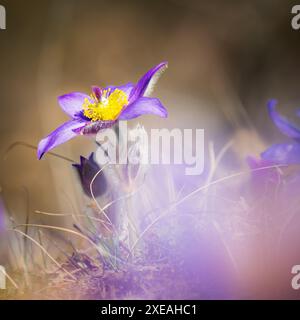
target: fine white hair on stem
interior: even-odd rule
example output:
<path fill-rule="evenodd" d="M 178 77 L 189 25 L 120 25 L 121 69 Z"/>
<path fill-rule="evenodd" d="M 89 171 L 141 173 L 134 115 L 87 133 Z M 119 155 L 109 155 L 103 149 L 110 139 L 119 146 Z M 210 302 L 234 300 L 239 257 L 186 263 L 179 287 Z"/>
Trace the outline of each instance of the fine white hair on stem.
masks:
<path fill-rule="evenodd" d="M 122 200 L 131 198 L 133 196 L 139 192 L 140 190 L 139 188 L 135 190 L 134 191 L 127 194 L 112 201 L 106 204 L 103 208 L 103 210 L 105 210 L 111 206 L 115 203 L 116 203 Z M 141 189 L 141 186 L 140 187 Z"/>

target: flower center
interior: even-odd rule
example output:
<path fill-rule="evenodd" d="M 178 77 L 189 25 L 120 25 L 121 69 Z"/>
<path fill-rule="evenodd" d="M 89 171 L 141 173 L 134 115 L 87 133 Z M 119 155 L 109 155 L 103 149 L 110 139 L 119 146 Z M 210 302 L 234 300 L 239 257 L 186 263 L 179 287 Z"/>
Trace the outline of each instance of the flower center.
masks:
<path fill-rule="evenodd" d="M 126 93 L 121 90 L 117 89 L 111 92 L 110 88 L 101 92 L 101 96 L 98 98 L 94 92 L 91 96 L 91 99 L 86 98 L 83 105 L 83 110 L 84 116 L 88 118 L 92 121 L 108 121 L 115 120 L 118 116 L 125 105 L 128 104 L 128 97 Z"/>

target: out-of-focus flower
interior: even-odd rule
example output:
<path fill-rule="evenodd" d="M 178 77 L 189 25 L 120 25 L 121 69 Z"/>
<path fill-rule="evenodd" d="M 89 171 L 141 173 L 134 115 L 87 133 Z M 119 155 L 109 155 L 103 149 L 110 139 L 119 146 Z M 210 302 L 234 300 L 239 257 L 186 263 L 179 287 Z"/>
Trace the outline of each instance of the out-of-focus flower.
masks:
<path fill-rule="evenodd" d="M 94 160 L 94 153 L 91 153 L 88 159 L 82 156 L 80 158 L 80 164 L 73 164 L 73 166 L 78 172 L 82 187 L 84 191 L 87 196 L 92 197 L 90 188 L 93 177 L 97 176 L 94 181 L 92 186 L 93 194 L 96 197 L 103 195 L 106 191 L 107 187 L 107 182 L 104 174 L 102 171 L 97 175 L 98 172 L 100 171 L 100 167 Z"/>
<path fill-rule="evenodd" d="M 5 229 L 5 219 L 6 211 L 5 206 L 3 202 L 2 196 L 1 192 L 2 194 L 1 186 L 0 189 L 0 235 Z"/>
<path fill-rule="evenodd" d="M 265 195 L 266 193 L 270 193 L 275 188 L 269 188 L 272 186 L 277 186 L 280 180 L 280 172 L 278 168 L 272 166 L 276 165 L 272 161 L 248 156 L 246 160 L 249 167 L 252 170 L 250 178 L 251 178 L 251 183 L 250 185 L 255 193 L 261 196 Z"/>
<path fill-rule="evenodd" d="M 136 85 L 130 83 L 120 86 L 109 86 L 105 88 L 93 87 L 91 96 L 84 93 L 76 92 L 70 93 L 59 97 L 58 101 L 63 111 L 71 117 L 71 120 L 65 123 L 59 127 L 44 139 L 39 142 L 37 155 L 39 159 L 48 151 L 65 142 L 79 135 L 95 134 L 101 130 L 112 126 L 119 120 L 129 120 L 145 114 L 153 114 L 162 117 L 167 117 L 167 111 L 158 98 L 148 97 L 160 75 L 167 67 L 167 62 L 163 62 L 151 69 L 140 79 Z"/>
<path fill-rule="evenodd" d="M 270 161 L 276 164 L 300 164 L 300 128 L 283 116 L 278 113 L 276 109 L 277 101 L 275 100 L 270 100 L 268 104 L 268 108 L 269 114 L 272 120 L 279 130 L 284 134 L 293 140 L 287 143 L 275 144 L 270 147 L 261 154 L 262 159 Z"/>
<path fill-rule="evenodd" d="M 258 159 L 252 156 L 248 156 L 246 160 L 249 167 L 249 168 L 253 170 L 252 175 L 253 177 L 262 178 L 271 178 L 271 180 L 276 179 L 277 179 L 278 174 L 276 172 L 276 167 L 264 170 L 259 170 L 261 169 L 271 167 L 275 164 L 271 161 L 263 159 Z"/>

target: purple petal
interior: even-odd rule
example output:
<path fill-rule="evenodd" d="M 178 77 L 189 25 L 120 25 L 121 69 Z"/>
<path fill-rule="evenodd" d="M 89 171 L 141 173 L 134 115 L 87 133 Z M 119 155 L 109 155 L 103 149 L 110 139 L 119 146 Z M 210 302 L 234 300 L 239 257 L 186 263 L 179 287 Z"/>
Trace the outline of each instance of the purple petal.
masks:
<path fill-rule="evenodd" d="M 156 82 L 160 76 L 163 71 L 167 68 L 167 62 L 163 62 L 148 71 L 139 81 L 135 87 L 131 92 L 130 101 L 133 101 L 146 94 L 146 91 L 150 90 Z"/>
<path fill-rule="evenodd" d="M 86 98 L 91 99 L 89 95 L 82 93 L 78 92 L 74 92 L 58 97 L 58 102 L 61 107 L 66 114 L 73 118 L 73 117 L 83 109 L 83 105 L 84 101 Z"/>
<path fill-rule="evenodd" d="M 269 114 L 271 118 L 274 123 L 282 133 L 292 138 L 296 139 L 300 139 L 300 128 L 298 128 L 292 123 L 287 119 L 279 114 L 276 110 L 277 101 L 275 100 L 270 100 L 268 103 L 268 108 Z"/>
<path fill-rule="evenodd" d="M 75 133 L 85 135 L 94 135 L 98 133 L 99 131 L 112 127 L 116 122 L 116 120 L 112 120 L 114 121 L 100 121 L 90 122 L 86 122 L 84 126 L 74 130 Z"/>
<path fill-rule="evenodd" d="M 127 84 L 119 86 L 108 86 L 104 89 L 109 89 L 109 87 L 112 91 L 116 89 L 117 89 L 121 90 L 126 93 L 128 97 L 130 96 L 131 92 L 135 86 L 133 83 L 127 83 Z"/>
<path fill-rule="evenodd" d="M 81 120 L 72 120 L 65 123 L 59 127 L 45 138 L 41 140 L 38 146 L 38 152 L 37 150 L 38 159 L 41 159 L 45 153 L 49 151 L 59 145 L 73 138 L 79 134 L 75 132 L 74 131 L 74 130 L 82 127 L 86 124 Z"/>
<path fill-rule="evenodd" d="M 98 100 L 100 100 L 102 92 L 102 89 L 100 87 L 96 86 L 92 86 L 92 90 L 95 96 Z"/>
<path fill-rule="evenodd" d="M 159 116 L 165 118 L 167 117 L 168 113 L 164 106 L 162 104 L 159 99 L 155 98 L 142 97 L 127 106 L 121 113 L 118 119 L 121 120 L 127 120 L 135 118 L 145 114 L 151 114 Z"/>
<path fill-rule="evenodd" d="M 261 154 L 261 157 L 265 160 L 271 161 L 276 164 L 299 164 L 300 162 L 300 143 L 294 142 L 290 143 L 282 144 L 275 144 L 273 145 Z"/>

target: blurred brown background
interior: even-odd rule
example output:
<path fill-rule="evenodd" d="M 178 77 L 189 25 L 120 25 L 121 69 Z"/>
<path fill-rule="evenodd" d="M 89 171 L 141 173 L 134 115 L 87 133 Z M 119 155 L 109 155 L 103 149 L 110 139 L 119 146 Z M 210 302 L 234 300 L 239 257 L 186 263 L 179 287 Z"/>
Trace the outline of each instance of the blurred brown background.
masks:
<path fill-rule="evenodd" d="M 161 61 L 169 60 L 169 68 L 160 81 L 155 92 L 168 108 L 170 115 L 168 121 L 146 116 L 142 121 L 148 127 L 205 128 L 207 140 L 213 140 L 217 146 L 221 146 L 233 136 L 236 140 L 236 150 L 241 157 L 251 153 L 259 153 L 267 142 L 282 138 L 268 119 L 266 108 L 267 99 L 273 97 L 279 99 L 282 108 L 300 105 L 299 79 L 300 32 L 291 29 L 291 9 L 294 2 L 276 0 L 242 1 L 189 1 L 169 0 L 159 1 L 45 0 L 41 1 L 1 0 L 7 11 L 7 31 L 0 31 L 0 131 L 0 153 L 3 158 L 7 149 L 15 141 L 22 141 L 35 145 L 67 118 L 56 103 L 57 96 L 72 91 L 90 92 L 90 85 L 120 84 L 137 80 L 148 69 Z M 23 214 L 26 210 L 26 187 L 29 197 L 29 211 L 38 210 L 57 212 L 69 212 L 80 203 L 79 190 L 74 173 L 66 161 L 48 156 L 42 161 L 36 160 L 35 151 L 20 146 L 6 154 L 6 161 L 1 158 L 0 181 L 8 207 L 23 222 Z M 80 137 L 56 149 L 58 153 L 76 160 L 80 154 L 87 156 L 94 146 L 89 139 Z"/>

